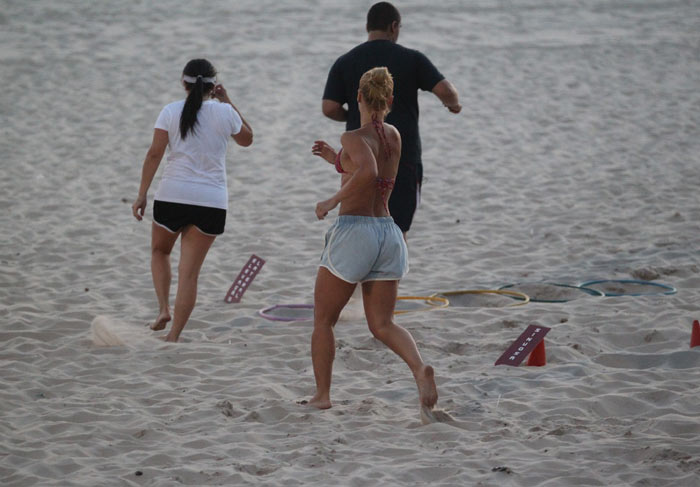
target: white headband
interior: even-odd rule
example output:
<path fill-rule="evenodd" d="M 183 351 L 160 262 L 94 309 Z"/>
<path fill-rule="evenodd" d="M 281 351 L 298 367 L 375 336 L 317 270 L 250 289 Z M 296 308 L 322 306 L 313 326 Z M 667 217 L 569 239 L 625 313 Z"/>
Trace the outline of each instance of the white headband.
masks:
<path fill-rule="evenodd" d="M 187 75 L 183 75 L 182 79 L 186 82 L 194 84 L 197 80 L 197 78 L 201 78 L 204 83 L 208 83 L 215 84 L 216 82 L 216 78 L 210 77 L 201 77 L 203 76 L 199 75 L 196 77 L 189 76 Z"/>

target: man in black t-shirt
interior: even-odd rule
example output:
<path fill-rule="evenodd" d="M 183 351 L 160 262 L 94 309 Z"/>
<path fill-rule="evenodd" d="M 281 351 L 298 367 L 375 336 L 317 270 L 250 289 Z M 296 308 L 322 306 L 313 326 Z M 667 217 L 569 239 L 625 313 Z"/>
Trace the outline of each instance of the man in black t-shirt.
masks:
<path fill-rule="evenodd" d="M 389 202 L 390 213 L 405 236 L 409 229 L 419 200 L 422 177 L 421 144 L 418 125 L 419 112 L 418 103 L 418 90 L 432 91 L 452 113 L 459 113 L 461 109 L 456 89 L 437 69 L 424 54 L 397 44 L 401 22 L 399 11 L 388 2 L 380 2 L 371 7 L 367 16 L 368 41 L 354 48 L 336 60 L 329 73 L 323 96 L 322 110 L 325 116 L 337 121 L 346 121 L 346 130 L 358 129 L 360 125 L 360 117 L 357 104 L 357 93 L 361 75 L 373 67 L 386 66 L 394 78 L 394 101 L 386 121 L 398 129 L 402 138 L 401 158 L 395 186 Z"/>

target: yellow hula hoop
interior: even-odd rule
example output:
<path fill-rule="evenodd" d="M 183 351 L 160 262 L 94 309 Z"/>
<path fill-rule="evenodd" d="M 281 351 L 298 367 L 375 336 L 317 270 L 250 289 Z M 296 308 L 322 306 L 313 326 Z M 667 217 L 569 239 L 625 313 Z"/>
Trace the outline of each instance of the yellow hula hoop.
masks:
<path fill-rule="evenodd" d="M 396 300 L 417 300 L 424 301 L 430 305 L 424 308 L 415 309 L 409 310 L 395 310 L 394 313 L 395 315 L 399 314 L 403 314 L 411 312 L 424 311 L 430 311 L 436 309 L 445 308 L 449 306 L 449 300 L 446 298 L 438 296 L 398 296 Z"/>
<path fill-rule="evenodd" d="M 453 296 L 465 294 L 495 294 L 508 296 L 520 301 L 503 307 L 522 306 L 530 302 L 530 297 L 524 293 L 506 290 L 458 290 L 456 291 L 452 291 L 437 293 L 430 297 L 436 299 L 442 296 Z"/>

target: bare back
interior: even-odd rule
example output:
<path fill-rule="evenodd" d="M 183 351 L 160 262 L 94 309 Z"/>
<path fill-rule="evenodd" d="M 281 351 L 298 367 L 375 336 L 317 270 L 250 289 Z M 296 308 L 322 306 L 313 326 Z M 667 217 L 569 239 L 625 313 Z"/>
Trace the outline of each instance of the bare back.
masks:
<path fill-rule="evenodd" d="M 390 216 L 388 209 L 388 202 L 397 172 L 401 153 L 401 136 L 394 126 L 381 122 L 374 122 L 355 130 L 344 133 L 341 139 L 343 150 L 340 156 L 340 163 L 344 171 L 341 181 L 341 189 L 348 183 L 353 187 L 350 195 L 340 203 L 339 215 L 354 215 L 380 217 Z"/>

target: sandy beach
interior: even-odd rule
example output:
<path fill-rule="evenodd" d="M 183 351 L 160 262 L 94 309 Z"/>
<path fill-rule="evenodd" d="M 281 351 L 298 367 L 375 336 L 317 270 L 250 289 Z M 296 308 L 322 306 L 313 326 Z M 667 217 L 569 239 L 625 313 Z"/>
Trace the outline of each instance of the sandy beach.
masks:
<path fill-rule="evenodd" d="M 415 384 L 406 365 L 368 332 L 359 303 L 353 301 L 337 326 L 332 409 L 318 412 L 298 403 L 315 391 L 310 354 L 311 321 L 270 322 L 257 311 L 276 304 L 310 304 L 324 234 L 335 218 L 316 221 L 314 204 L 335 192 L 339 176 L 310 152 L 314 139 L 338 145 L 344 125 L 324 118 L 319 107 L 328 69 L 337 57 L 366 39 L 365 15 L 372 2 L 235 0 L 85 2 L 80 0 L 5 0 L 0 11 L 0 168 L 0 483 L 4 486 L 323 486 L 699 486 L 700 479 L 700 347 L 690 349 L 691 325 L 700 315 L 700 1 L 694 0 L 644 1 L 396 1 L 403 17 L 400 44 L 423 51 L 460 92 L 463 113 L 452 115 L 429 92 L 419 95 L 425 177 L 422 200 L 409 236 L 410 272 L 400 285 L 401 296 L 425 296 L 458 290 L 535 288 L 539 298 L 523 305 L 505 296 L 456 296 L 447 308 L 426 310 L 424 301 L 401 302 L 397 320 L 414 335 L 425 361 L 435 367 L 443 421 L 422 424 Z M 165 344 L 145 326 L 158 312 L 150 274 L 150 221 L 137 222 L 130 213 L 156 118 L 163 105 L 184 97 L 179 77 L 188 59 L 207 57 L 256 133 L 251 148 L 228 147 L 229 209 L 225 234 L 217 239 L 202 268 L 197 306 L 178 344 Z M 548 327 L 545 367 L 495 367 L 494 362 L 530 324 Z M 267 261 L 239 304 L 224 303 L 224 295 L 252 253 Z M 568 288 L 591 280 L 640 281 L 616 286 L 637 295 L 598 296 Z M 123 344 L 102 347 L 98 329 Z"/>

